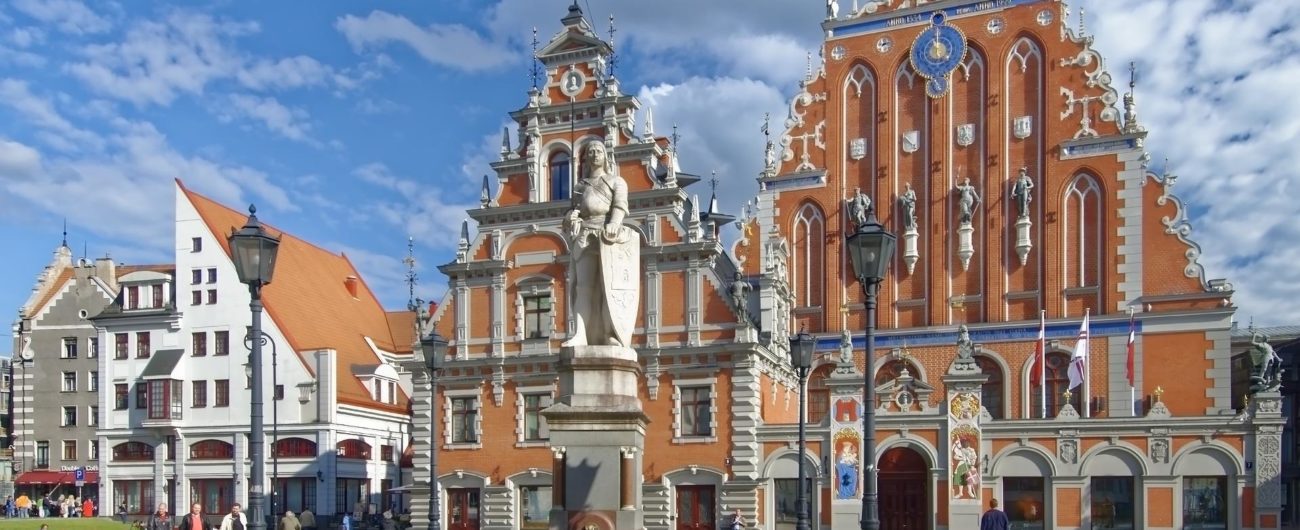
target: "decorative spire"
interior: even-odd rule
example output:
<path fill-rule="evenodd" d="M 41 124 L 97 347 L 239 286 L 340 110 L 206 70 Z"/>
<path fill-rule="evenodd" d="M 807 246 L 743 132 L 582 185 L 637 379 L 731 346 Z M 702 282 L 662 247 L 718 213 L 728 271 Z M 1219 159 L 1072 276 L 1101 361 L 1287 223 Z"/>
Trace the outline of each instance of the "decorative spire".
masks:
<path fill-rule="evenodd" d="M 481 207 L 486 208 L 491 205 L 491 198 L 489 178 L 487 174 L 484 174 L 482 178 L 482 184 L 480 198 Z"/>
<path fill-rule="evenodd" d="M 648 140 L 654 140 L 654 132 L 653 109 L 651 106 L 646 109 L 646 115 L 643 127 L 643 137 Z"/>
<path fill-rule="evenodd" d="M 1124 126 L 1123 133 L 1130 134 L 1144 132 L 1145 130 L 1138 122 L 1135 99 L 1135 90 L 1137 78 L 1137 74 L 1135 62 L 1130 62 L 1130 75 L 1129 90 L 1124 97 L 1124 106 L 1125 110 L 1124 119 Z"/>
<path fill-rule="evenodd" d="M 468 254 L 470 245 L 468 227 L 468 220 L 464 220 L 462 223 L 456 256 L 457 262 L 462 263 L 466 262 L 468 258 Z"/>
<path fill-rule="evenodd" d="M 692 196 L 690 202 L 688 214 L 688 227 L 687 231 L 690 242 L 695 242 L 701 240 L 703 236 L 702 232 L 700 211 L 699 208 L 699 196 Z"/>
<path fill-rule="evenodd" d="M 63 220 L 62 238 L 61 247 L 68 248 L 67 237 L 67 223 L 66 216 Z"/>
<path fill-rule="evenodd" d="M 607 66 L 607 76 L 613 78 L 615 74 L 615 69 L 617 58 L 618 58 L 614 48 L 616 31 L 614 15 L 611 13 L 608 18 L 609 23 L 608 36 L 608 44 L 610 48 L 610 54 Z"/>
<path fill-rule="evenodd" d="M 812 57 L 811 52 L 806 52 L 806 67 L 805 82 L 810 82 L 813 80 Z"/>
<path fill-rule="evenodd" d="M 419 308 L 420 304 L 418 300 L 415 296 L 415 289 L 418 279 L 416 271 L 416 261 L 414 254 L 413 237 L 408 236 L 408 251 L 407 255 L 403 260 L 403 264 L 407 266 L 407 271 L 405 275 L 405 280 L 408 286 L 408 310 L 415 311 Z"/>
<path fill-rule="evenodd" d="M 1079 37 L 1083 37 L 1086 31 L 1085 24 L 1085 8 L 1081 5 L 1079 9 L 1078 32 Z"/>
<path fill-rule="evenodd" d="M 678 126 L 675 122 L 672 127 L 673 131 L 671 136 L 671 140 L 670 144 L 673 151 L 676 151 L 676 148 L 679 141 Z"/>
<path fill-rule="evenodd" d="M 502 134 L 500 155 L 502 160 L 507 159 L 512 151 L 512 149 L 510 142 L 509 127 L 503 127 Z"/>
<path fill-rule="evenodd" d="M 566 26 L 573 26 L 583 22 L 584 18 L 584 14 L 581 8 L 578 4 L 577 0 L 575 0 L 568 8 L 567 15 L 560 21 Z"/>
<path fill-rule="evenodd" d="M 711 199 L 706 211 L 711 216 L 719 211 L 717 199 L 717 192 L 718 180 L 716 175 L 717 173 L 715 169 L 711 174 L 710 184 L 712 193 L 711 195 Z"/>
<path fill-rule="evenodd" d="M 538 30 L 535 25 L 532 29 L 532 52 L 531 71 L 532 89 L 537 90 L 540 76 L 539 63 L 537 56 L 539 42 L 538 37 Z"/>

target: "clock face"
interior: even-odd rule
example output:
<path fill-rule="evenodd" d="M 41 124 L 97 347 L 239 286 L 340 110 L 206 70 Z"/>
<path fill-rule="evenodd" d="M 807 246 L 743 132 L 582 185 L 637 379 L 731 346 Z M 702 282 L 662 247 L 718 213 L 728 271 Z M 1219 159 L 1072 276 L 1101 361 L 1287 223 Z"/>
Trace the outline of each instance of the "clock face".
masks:
<path fill-rule="evenodd" d="M 967 48 L 965 36 L 956 28 L 945 24 L 945 19 L 942 13 L 936 13 L 931 22 L 931 26 L 923 29 L 914 42 L 909 55 L 911 64 L 916 71 L 927 80 L 926 86 L 927 94 L 934 99 L 947 93 L 949 86 L 948 77 L 963 61 Z"/>

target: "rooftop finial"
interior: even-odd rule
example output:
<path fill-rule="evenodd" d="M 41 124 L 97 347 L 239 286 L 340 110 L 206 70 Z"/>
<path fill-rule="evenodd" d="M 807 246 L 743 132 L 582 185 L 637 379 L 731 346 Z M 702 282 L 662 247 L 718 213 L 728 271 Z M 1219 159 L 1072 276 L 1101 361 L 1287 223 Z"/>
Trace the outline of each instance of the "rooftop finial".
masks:
<path fill-rule="evenodd" d="M 679 140 L 678 125 L 674 122 L 673 127 L 672 125 L 673 130 L 671 138 L 671 147 L 675 150 Z"/>
<path fill-rule="evenodd" d="M 806 81 L 811 82 L 813 78 L 812 60 L 812 56 L 811 52 L 806 52 Z"/>
<path fill-rule="evenodd" d="M 615 76 L 615 67 L 617 59 L 617 54 L 614 48 L 616 31 L 614 14 L 610 14 L 608 18 L 609 23 L 609 27 L 608 31 L 609 37 L 608 43 L 610 47 L 610 55 L 607 67 L 607 76 L 611 78 Z"/>
<path fill-rule="evenodd" d="M 1078 19 L 1079 36 L 1083 37 L 1086 31 L 1085 26 L 1085 8 L 1081 5 L 1079 9 L 1079 21 Z"/>
<path fill-rule="evenodd" d="M 67 227 L 66 216 L 63 220 L 62 240 L 61 247 L 68 247 L 67 238 Z"/>
<path fill-rule="evenodd" d="M 408 236 L 408 251 L 407 255 L 403 260 L 404 265 L 406 265 L 407 269 L 405 280 L 408 286 L 408 309 L 415 312 L 420 306 L 415 295 L 415 287 L 417 282 L 416 263 L 414 255 L 413 237 Z"/>
<path fill-rule="evenodd" d="M 538 30 L 535 25 L 532 29 L 532 51 L 531 72 L 532 88 L 537 89 L 540 76 L 539 66 L 539 62 L 537 58 L 537 54 L 539 42 L 538 37 Z"/>
<path fill-rule="evenodd" d="M 1135 89 L 1137 77 L 1137 72 L 1135 62 L 1130 62 L 1130 73 L 1129 90 L 1124 96 L 1124 108 L 1125 110 L 1123 132 L 1127 134 L 1132 134 L 1144 131 L 1138 122 L 1135 99 Z"/>

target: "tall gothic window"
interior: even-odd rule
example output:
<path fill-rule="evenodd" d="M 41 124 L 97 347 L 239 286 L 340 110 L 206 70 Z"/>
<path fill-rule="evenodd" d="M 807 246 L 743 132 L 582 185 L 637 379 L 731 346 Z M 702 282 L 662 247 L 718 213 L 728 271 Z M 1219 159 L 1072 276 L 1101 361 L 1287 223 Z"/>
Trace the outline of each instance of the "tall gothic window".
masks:
<path fill-rule="evenodd" d="M 1094 287 L 1100 285 L 1101 245 L 1102 224 L 1101 207 L 1101 189 L 1095 180 L 1087 175 L 1078 175 L 1066 189 L 1063 212 L 1064 248 L 1064 269 L 1067 287 Z"/>
<path fill-rule="evenodd" d="M 824 217 L 820 209 L 810 203 L 804 205 L 795 216 L 792 233 L 794 237 L 793 251 L 794 290 L 797 307 L 816 307 L 822 304 L 824 287 L 824 254 L 825 250 L 824 231 Z"/>
<path fill-rule="evenodd" d="M 570 198 L 570 193 L 572 178 L 571 174 L 572 160 L 570 154 L 564 151 L 559 151 L 552 155 L 549 162 L 550 194 L 550 200 L 563 200 Z"/>
<path fill-rule="evenodd" d="M 984 407 L 994 419 L 1005 419 L 1004 394 L 1004 376 L 1001 366 L 991 358 L 983 355 L 979 355 L 974 357 L 981 370 L 988 378 L 982 387 L 981 400 Z"/>

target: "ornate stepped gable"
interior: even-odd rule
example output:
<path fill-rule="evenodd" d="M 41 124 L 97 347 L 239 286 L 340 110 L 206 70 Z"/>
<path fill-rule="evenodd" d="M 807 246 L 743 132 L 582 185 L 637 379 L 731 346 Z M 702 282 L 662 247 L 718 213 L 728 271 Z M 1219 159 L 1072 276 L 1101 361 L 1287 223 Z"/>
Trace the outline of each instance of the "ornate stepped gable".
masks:
<path fill-rule="evenodd" d="M 1207 279 L 1180 200 L 1146 180 L 1170 187 L 1174 179 L 1149 172 L 1143 145 L 1147 130 L 1138 123 L 1134 82 L 1121 99 L 1103 58 L 1082 26 L 1070 29 L 1068 7 L 1058 2 L 1015 0 L 1008 2 L 852 2 L 828 2 L 825 45 L 816 61 L 810 56 L 805 76 L 789 105 L 772 170 L 760 175 L 756 214 L 742 218 L 742 237 L 732 251 L 750 272 L 757 270 L 752 234 L 783 233 L 798 248 L 819 236 L 840 241 L 850 227 L 844 208 L 857 187 L 869 196 L 882 222 L 900 236 L 896 272 L 882 294 L 899 302 L 898 327 L 951 323 L 955 309 L 968 321 L 1036 319 L 1039 308 L 1077 317 L 1087 308 L 1103 314 L 1153 295 L 1182 299 L 1232 290 L 1227 281 Z M 838 249 L 825 247 L 807 258 L 825 270 L 811 270 L 796 260 L 789 269 L 798 307 L 822 307 L 820 314 L 806 321 L 819 331 L 834 332 L 843 322 L 836 307 L 861 302 L 857 288 L 841 288 Z M 1032 183 L 1025 212 L 1017 214 L 1013 189 L 1022 168 Z M 975 200 L 969 230 L 962 228 L 961 199 L 967 178 Z M 901 201 L 904 194 L 915 193 L 916 230 L 911 235 Z M 1154 279 L 1170 266 L 1183 273 L 1179 277 Z M 847 316 L 850 330 L 860 327 L 861 314 Z M 1150 231 L 1148 219 L 1160 219 L 1160 233 Z M 824 302 L 812 293 L 825 290 Z"/>

